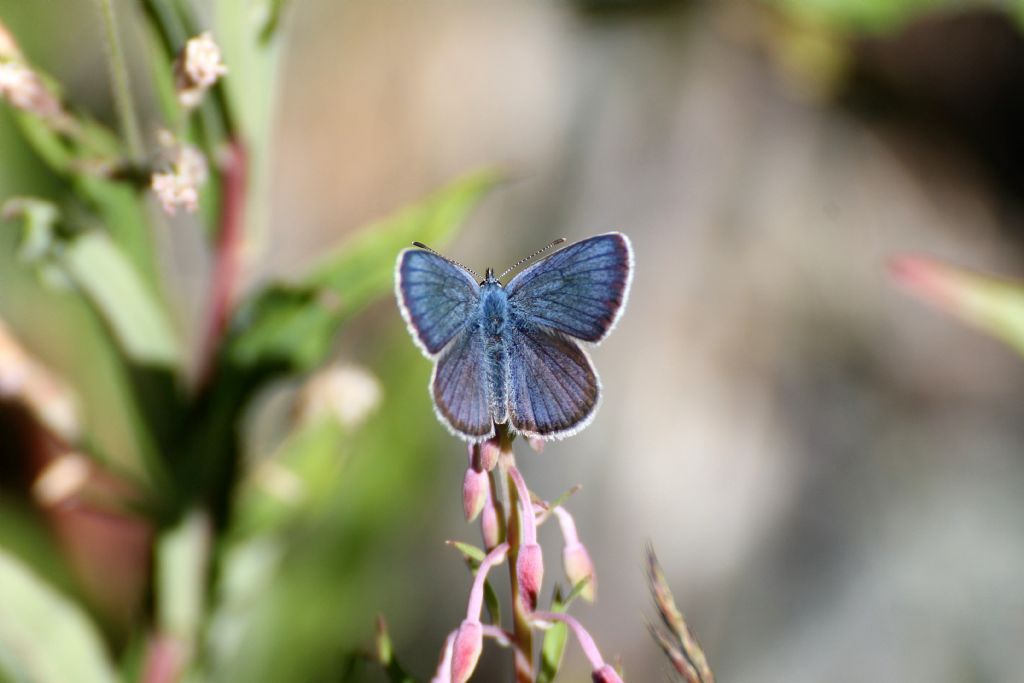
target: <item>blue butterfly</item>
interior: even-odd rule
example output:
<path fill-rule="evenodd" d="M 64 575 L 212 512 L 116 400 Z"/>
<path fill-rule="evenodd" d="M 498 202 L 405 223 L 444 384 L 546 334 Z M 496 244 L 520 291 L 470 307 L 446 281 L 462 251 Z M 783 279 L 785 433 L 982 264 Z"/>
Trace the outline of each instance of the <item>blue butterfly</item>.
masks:
<path fill-rule="evenodd" d="M 589 358 L 579 342 L 601 342 L 611 331 L 624 310 L 633 271 L 632 247 L 626 235 L 614 232 L 579 241 L 529 266 L 504 286 L 499 278 L 564 240 L 558 240 L 497 276 L 490 267 L 480 283 L 475 272 L 419 243 L 399 255 L 396 267 L 396 297 L 412 336 L 425 355 L 436 362 L 430 384 L 438 418 L 458 437 L 475 442 L 494 437 L 496 424 L 510 423 L 513 430 L 530 437 L 561 438 L 574 434 L 591 422 L 598 403 L 601 385 Z"/>

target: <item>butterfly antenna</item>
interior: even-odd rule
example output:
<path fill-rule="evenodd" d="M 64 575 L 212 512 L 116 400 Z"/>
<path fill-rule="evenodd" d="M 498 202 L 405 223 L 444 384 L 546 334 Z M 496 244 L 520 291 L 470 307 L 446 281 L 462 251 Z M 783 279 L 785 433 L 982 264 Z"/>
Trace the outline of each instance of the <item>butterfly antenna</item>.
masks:
<path fill-rule="evenodd" d="M 447 262 L 460 268 L 472 274 L 475 278 L 479 279 L 480 277 L 474 270 L 454 260 L 439 253 L 421 242 L 415 241 L 412 244 L 417 247 L 425 250 L 441 258 Z"/>
<path fill-rule="evenodd" d="M 566 241 L 565 238 L 558 238 L 543 248 L 526 257 L 521 259 L 503 272 L 498 279 L 502 278 L 510 272 L 539 256 L 550 249 Z"/>

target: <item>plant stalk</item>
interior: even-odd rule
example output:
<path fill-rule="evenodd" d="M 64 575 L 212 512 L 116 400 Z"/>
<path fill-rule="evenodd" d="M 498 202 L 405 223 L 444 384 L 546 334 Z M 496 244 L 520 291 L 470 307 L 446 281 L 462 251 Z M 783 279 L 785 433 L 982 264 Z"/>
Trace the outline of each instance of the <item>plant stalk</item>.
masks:
<path fill-rule="evenodd" d="M 513 458 L 511 448 L 512 436 L 505 425 L 497 425 L 501 456 L 499 461 L 505 473 L 507 490 L 506 531 L 506 540 L 509 545 L 508 564 L 512 597 L 512 604 L 514 624 L 513 633 L 513 645 L 520 655 L 514 658 L 515 683 L 532 683 L 534 679 L 532 670 L 533 652 L 533 633 L 530 625 L 529 612 L 521 595 L 516 566 L 521 543 L 521 534 L 522 522 L 517 490 L 515 483 L 507 469 Z"/>
<path fill-rule="evenodd" d="M 248 156 L 244 144 L 236 139 L 228 145 L 223 171 L 223 187 L 220 223 L 216 248 L 210 308 L 208 314 L 202 353 L 200 384 L 205 384 L 212 373 L 218 351 L 229 322 L 241 270 L 242 251 L 244 246 L 244 212 L 246 200 Z"/>
<path fill-rule="evenodd" d="M 113 0 L 97 0 L 102 17 L 107 47 L 107 55 L 112 83 L 112 91 L 120 125 L 132 162 L 139 163 L 144 158 L 144 151 L 139 124 L 134 103 L 124 50 L 118 29 Z"/>

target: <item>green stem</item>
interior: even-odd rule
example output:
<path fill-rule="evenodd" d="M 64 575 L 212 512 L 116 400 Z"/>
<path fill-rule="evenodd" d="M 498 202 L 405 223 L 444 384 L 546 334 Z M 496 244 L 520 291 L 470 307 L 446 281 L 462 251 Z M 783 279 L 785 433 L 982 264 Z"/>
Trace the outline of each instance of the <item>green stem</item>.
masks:
<path fill-rule="evenodd" d="M 112 0 L 97 0 L 102 15 L 107 45 L 107 57 L 112 80 L 112 89 L 121 129 L 127 143 L 130 156 L 134 162 L 140 162 L 144 154 L 140 128 L 136 114 L 124 52 L 117 26 L 116 18 Z"/>
<path fill-rule="evenodd" d="M 514 461 L 511 449 L 512 436 L 504 425 L 498 425 L 498 435 L 500 442 L 501 456 L 499 461 L 505 473 L 508 498 L 506 514 L 507 524 L 506 540 L 509 545 L 508 565 L 512 596 L 512 605 L 514 622 L 513 645 L 521 655 L 514 658 L 515 676 L 516 683 L 532 683 L 533 679 L 532 665 L 533 641 L 533 633 L 530 625 L 529 612 L 521 595 L 516 567 L 521 541 L 520 537 L 522 524 L 517 488 L 506 467 Z"/>

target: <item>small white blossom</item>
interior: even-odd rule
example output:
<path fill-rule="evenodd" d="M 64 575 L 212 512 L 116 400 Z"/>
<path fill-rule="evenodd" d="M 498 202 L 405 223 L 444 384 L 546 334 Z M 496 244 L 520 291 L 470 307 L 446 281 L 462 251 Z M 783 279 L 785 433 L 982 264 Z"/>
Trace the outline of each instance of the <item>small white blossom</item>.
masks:
<path fill-rule="evenodd" d="M 78 405 L 76 398 L 65 384 L 26 352 L 19 342 L 9 332 L 0 321 L 0 399 L 18 401 L 27 407 L 43 425 L 65 440 L 74 441 L 78 437 L 80 425 Z"/>
<path fill-rule="evenodd" d="M 90 464 L 86 457 L 76 452 L 68 452 L 58 457 L 45 467 L 32 485 L 32 494 L 39 503 L 48 506 L 54 506 L 66 500 L 80 491 L 87 483 L 90 473 Z"/>
<path fill-rule="evenodd" d="M 327 415 L 332 415 L 345 427 L 352 428 L 363 422 L 379 405 L 382 393 L 379 381 L 365 369 L 356 366 L 344 365 L 321 370 L 312 377 L 302 391 L 299 406 L 299 419 L 304 422 Z"/>
<path fill-rule="evenodd" d="M 198 149 L 191 145 L 177 142 L 171 134 L 162 130 L 159 134 L 160 142 L 165 151 L 169 166 L 167 170 L 154 173 L 151 179 L 151 187 L 166 213 L 173 216 L 179 206 L 191 213 L 198 209 L 200 188 L 207 181 L 208 171 L 206 159 Z"/>
<path fill-rule="evenodd" d="M 179 102 L 185 107 L 191 109 L 198 105 L 206 91 L 214 85 L 220 77 L 227 73 L 227 66 L 223 63 L 220 49 L 208 31 L 188 40 L 175 65 L 177 91 Z"/>
<path fill-rule="evenodd" d="M 60 128 L 69 126 L 69 119 L 56 96 L 47 88 L 42 80 L 27 64 L 19 59 L 4 59 L 0 56 L 0 100 L 5 100 L 18 109 L 44 118 L 53 126 Z"/>
<path fill-rule="evenodd" d="M 0 62 L 0 95 L 14 106 L 23 109 L 27 109 L 35 98 L 37 83 L 34 73 L 21 62 L 13 61 Z"/>

